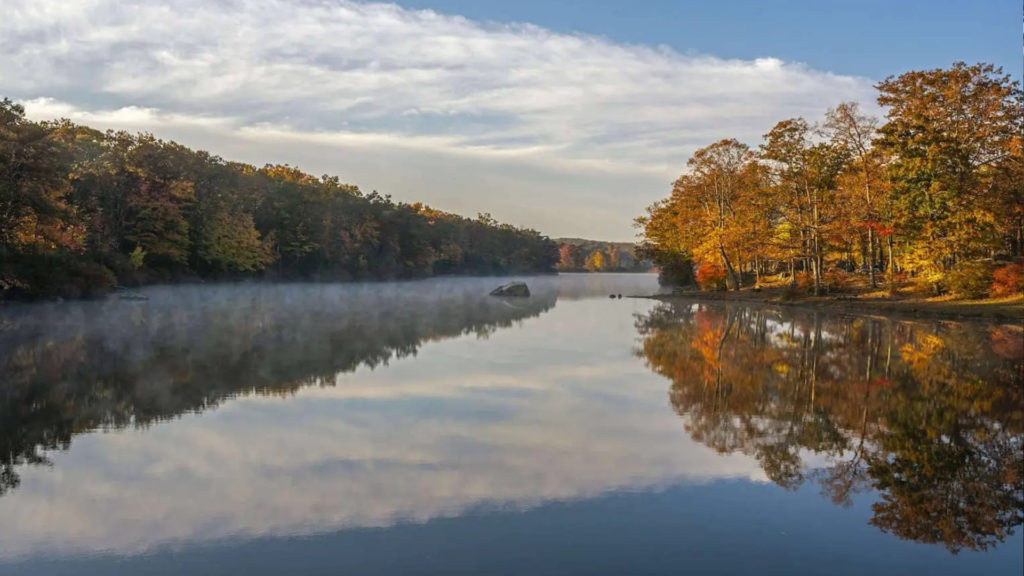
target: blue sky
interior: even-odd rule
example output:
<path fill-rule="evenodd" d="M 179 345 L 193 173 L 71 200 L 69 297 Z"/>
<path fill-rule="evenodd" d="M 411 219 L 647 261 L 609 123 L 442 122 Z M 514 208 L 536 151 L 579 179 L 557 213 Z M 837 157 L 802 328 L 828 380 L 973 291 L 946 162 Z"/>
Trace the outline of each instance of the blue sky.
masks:
<path fill-rule="evenodd" d="M 399 0 L 399 4 L 348 0 L 165 0 L 39 0 L 11 4 L 0 24 L 0 95 L 22 101 L 32 119 L 64 117 L 103 129 L 142 130 L 232 159 L 256 164 L 289 163 L 315 174 L 334 174 L 363 188 L 471 216 L 481 212 L 552 235 L 626 241 L 634 239 L 633 219 L 668 192 L 694 150 L 724 138 L 737 138 L 755 147 L 775 122 L 800 115 L 813 123 L 842 101 L 858 101 L 867 112 L 881 117 L 872 85 L 893 73 L 947 66 L 956 60 L 992 62 L 1021 77 L 1020 5 L 1015 0 L 808 2 L 604 0 Z"/>
<path fill-rule="evenodd" d="M 530 22 L 559 32 L 597 34 L 618 42 L 667 45 L 681 52 L 693 51 L 729 58 L 749 59 L 771 57 L 806 63 L 813 68 L 879 79 L 913 69 L 944 67 L 959 59 L 971 63 L 983 61 L 1003 66 L 1005 72 L 1021 78 L 1022 52 L 1020 29 L 1022 6 L 1015 0 L 717 0 L 398 0 L 402 6 L 501 22 Z"/>

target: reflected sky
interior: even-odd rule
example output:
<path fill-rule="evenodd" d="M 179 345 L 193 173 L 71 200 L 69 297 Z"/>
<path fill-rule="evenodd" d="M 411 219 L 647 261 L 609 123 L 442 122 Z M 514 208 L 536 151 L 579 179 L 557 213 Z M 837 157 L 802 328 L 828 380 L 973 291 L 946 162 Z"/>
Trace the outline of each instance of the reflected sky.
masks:
<path fill-rule="evenodd" d="M 1019 542 L 984 555 L 951 556 L 941 548 L 904 543 L 869 526 L 871 494 L 854 497 L 851 509 L 833 506 L 813 488 L 787 492 L 774 485 L 756 451 L 723 450 L 695 436 L 673 403 L 674 383 L 637 354 L 653 334 L 636 328 L 639 320 L 655 318 L 663 305 L 645 299 L 609 299 L 606 294 L 655 292 L 654 276 L 583 276 L 529 280 L 535 296 L 527 303 L 486 297 L 495 280 L 452 280 L 352 287 L 249 287 L 245 293 L 151 291 L 149 302 L 109 302 L 27 316 L 6 315 L 3 347 L 8 398 L 33 398 L 35 409 L 10 399 L 4 411 L 23 425 L 2 427 L 18 482 L 0 497 L 0 565 L 26 573 L 102 573 L 190 565 L 198 572 L 231 573 L 253 562 L 246 573 L 277 573 L 288 564 L 372 573 L 386 550 L 400 572 L 471 573 L 489 566 L 485 557 L 519 559 L 521 573 L 587 571 L 638 561 L 648 541 L 660 555 L 646 573 L 669 572 L 668 559 L 703 558 L 704 565 L 727 573 L 737 565 L 713 558 L 730 554 L 743 534 L 772 544 L 778 566 L 792 568 L 785 555 L 811 552 L 781 534 L 801 534 L 806 543 L 816 539 L 814 526 L 835 525 L 835 537 L 908 555 L 904 566 L 958 571 L 1019 566 Z M 702 552 L 683 544 L 669 553 L 673 529 L 705 547 Z M 590 550 L 581 556 L 543 542 L 544 535 Z M 461 549 L 459 560 L 435 554 L 444 547 Z M 47 461 L 32 465 L 31 453 Z"/>
<path fill-rule="evenodd" d="M 647 300 L 606 298 L 610 290 L 655 291 L 653 276 L 608 278 L 601 284 L 582 276 L 559 283 L 546 278 L 531 283 L 543 314 L 525 319 L 517 328 L 432 341 L 433 313 L 406 301 L 399 331 L 422 329 L 423 339 L 414 353 L 372 369 L 366 366 L 296 388 L 283 381 L 280 394 L 241 394 L 200 413 L 187 411 L 141 427 L 85 432 L 72 438 L 70 450 L 45 451 L 49 466 L 19 466 L 20 485 L 0 501 L 0 523 L 13 522 L 0 531 L 0 551 L 4 556 L 101 551 L 134 554 L 160 545 L 239 535 L 293 534 L 449 516 L 479 504 L 520 510 L 551 499 L 584 498 L 611 490 L 650 487 L 686 478 L 703 481 L 723 477 L 762 478 L 757 466 L 743 458 L 722 460 L 711 451 L 686 440 L 671 412 L 664 411 L 664 384 L 633 358 L 633 314 L 651 306 Z M 175 324 L 174 335 L 239 325 L 244 317 L 230 306 L 184 321 L 148 317 L 136 324 L 148 334 L 164 335 L 160 324 Z M 143 342 L 154 348 L 170 346 L 189 352 L 193 364 L 209 363 L 203 353 L 169 336 Z M 104 347 L 139 346 L 138 334 L 110 333 L 103 327 Z M 394 332 L 393 323 L 374 310 L 374 324 L 360 323 L 360 331 Z M 556 307 L 543 304 L 550 284 L 568 297 Z M 502 311 L 527 304 L 482 297 L 482 301 Z M 291 316 L 318 338 L 329 338 L 293 309 Z M 300 355 L 322 362 L 316 341 Z M 457 283 L 463 292 L 479 291 L 480 281 Z M 171 372 L 162 361 L 141 362 L 162 373 Z M 131 382 L 135 388 L 151 386 L 144 373 Z M 127 368 L 103 366 L 97 373 L 123 373 Z M 160 356 L 149 350 L 124 356 Z M 460 306 L 477 298 L 458 295 Z M 206 341 L 230 340 L 205 333 Z M 170 405 L 190 405 L 174 397 Z M 226 388 L 250 389 L 244 383 Z M 130 363 L 123 358 L 105 362 Z"/>

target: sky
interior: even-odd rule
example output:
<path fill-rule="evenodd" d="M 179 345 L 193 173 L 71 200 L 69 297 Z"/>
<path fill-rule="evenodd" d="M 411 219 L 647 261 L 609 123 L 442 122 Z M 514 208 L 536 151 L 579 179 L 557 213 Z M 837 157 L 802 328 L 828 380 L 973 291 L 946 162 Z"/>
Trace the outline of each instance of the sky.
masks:
<path fill-rule="evenodd" d="M 1020 4 L 1016 0 L 782 1 L 582 0 L 403 0 L 395 4 L 331 0 L 171 0 L 161 3 L 108 0 L 0 0 L 5 16 L 0 22 L 0 95 L 22 102 L 32 119 L 67 118 L 99 128 L 144 131 L 232 159 L 256 164 L 289 163 L 315 174 L 333 174 L 360 187 L 470 216 L 483 213 L 551 235 L 626 241 L 634 239 L 633 219 L 668 192 L 694 149 L 732 136 L 755 147 L 775 122 L 798 115 L 814 121 L 840 102 L 854 100 L 878 116 L 872 85 L 894 73 L 947 66 L 956 60 L 992 62 L 1021 78 Z"/>

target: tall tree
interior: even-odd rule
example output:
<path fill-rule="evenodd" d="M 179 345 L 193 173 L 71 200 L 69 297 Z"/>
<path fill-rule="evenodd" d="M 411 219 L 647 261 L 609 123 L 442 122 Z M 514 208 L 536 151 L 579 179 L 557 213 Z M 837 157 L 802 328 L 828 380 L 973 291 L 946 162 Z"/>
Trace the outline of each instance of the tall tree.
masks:
<path fill-rule="evenodd" d="M 46 274 L 53 263 L 36 262 L 39 258 L 51 256 L 65 250 L 80 250 L 84 244 L 84 229 L 78 223 L 74 208 L 67 200 L 70 189 L 64 168 L 67 159 L 62 148 L 53 137 L 56 125 L 33 123 L 24 117 L 24 107 L 4 98 L 0 103 L 0 291 L 10 288 L 32 289 L 39 273 Z"/>
<path fill-rule="evenodd" d="M 729 252 L 735 253 L 737 237 L 736 233 L 741 204 L 744 198 L 745 189 L 748 185 L 753 156 L 748 146 L 734 139 L 726 139 L 696 151 L 687 164 L 691 172 L 676 181 L 673 193 L 680 201 L 682 215 L 692 227 L 695 235 L 693 252 L 699 259 L 709 259 L 713 254 L 719 258 L 727 274 L 730 288 L 737 289 L 741 288 L 741 282 Z"/>
<path fill-rule="evenodd" d="M 891 166 L 895 197 L 907 217 L 908 232 L 915 239 L 913 253 L 915 264 L 938 273 L 949 269 L 961 260 L 990 255 L 999 241 L 999 233 L 1020 228 L 1020 214 L 1003 210 L 1006 196 L 1014 186 L 1000 180 L 999 175 L 1007 164 L 1019 163 L 1019 143 L 1024 124 L 1024 99 L 1019 84 L 990 64 L 968 65 L 959 61 L 950 68 L 908 72 L 878 83 L 878 103 L 888 108 L 887 121 L 880 129 L 879 145 L 893 156 Z"/>
<path fill-rule="evenodd" d="M 852 163 L 848 168 L 849 176 L 846 180 L 850 194 L 846 194 L 844 200 L 855 207 L 854 211 L 858 213 L 855 224 L 866 230 L 866 252 L 870 287 L 876 287 L 876 236 L 881 224 L 879 220 L 879 211 L 876 205 L 879 201 L 882 169 L 881 156 L 872 150 L 872 141 L 876 136 L 878 122 L 875 118 L 862 114 L 856 102 L 845 102 L 827 112 L 824 127 L 827 134 L 835 144 L 845 149 L 852 158 Z M 889 234 L 890 252 L 891 258 L 891 234 Z M 855 189 L 858 193 L 853 195 Z"/>

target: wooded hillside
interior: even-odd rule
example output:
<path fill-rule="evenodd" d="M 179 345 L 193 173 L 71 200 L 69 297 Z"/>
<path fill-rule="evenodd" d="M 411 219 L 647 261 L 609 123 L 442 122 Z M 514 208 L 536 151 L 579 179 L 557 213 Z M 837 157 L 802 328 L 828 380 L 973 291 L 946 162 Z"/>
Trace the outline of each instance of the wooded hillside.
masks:
<path fill-rule="evenodd" d="M 6 99 L 0 102 L 0 297 L 74 297 L 101 294 L 119 285 L 189 280 L 253 278 L 327 280 L 414 278 L 444 274 L 487 274 L 552 272 L 558 259 L 558 245 L 536 231 L 499 223 L 485 213 L 472 220 L 418 204 L 397 203 L 375 192 L 367 194 L 333 176 L 315 177 L 289 165 L 254 166 L 230 161 L 146 134 L 99 131 L 67 121 L 35 122 L 26 119 L 22 107 Z"/>
<path fill-rule="evenodd" d="M 586 271 L 595 272 L 608 271 L 631 272 L 645 272 L 652 269 L 652 264 L 649 259 L 636 257 L 634 244 L 621 242 L 608 242 L 575 238 L 558 238 L 554 240 L 559 246 L 559 260 L 557 266 L 558 271 Z"/>

